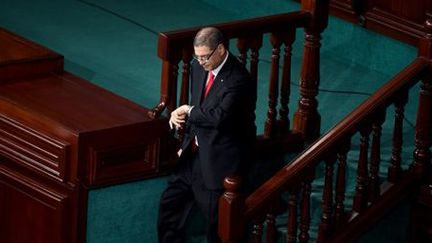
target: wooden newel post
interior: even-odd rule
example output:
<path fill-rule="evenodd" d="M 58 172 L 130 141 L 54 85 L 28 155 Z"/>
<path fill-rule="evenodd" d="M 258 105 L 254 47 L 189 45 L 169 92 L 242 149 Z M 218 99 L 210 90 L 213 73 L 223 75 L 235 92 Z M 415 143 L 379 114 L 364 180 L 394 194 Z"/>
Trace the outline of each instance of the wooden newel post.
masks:
<path fill-rule="evenodd" d="M 426 19 L 424 26 L 425 32 L 425 36 L 419 40 L 418 56 L 427 58 L 427 59 L 431 60 L 432 58 L 432 19 L 428 19 L 427 21 Z"/>
<path fill-rule="evenodd" d="M 305 28 L 304 57 L 301 70 L 300 91 L 301 96 L 298 103 L 298 108 L 294 115 L 293 129 L 303 134 L 303 136 L 307 141 L 311 141 L 317 138 L 320 134 L 320 122 L 321 118 L 317 110 L 318 104 L 316 97 L 318 95 L 318 91 L 320 79 L 320 66 L 319 62 L 320 58 L 320 43 L 322 31 L 327 27 L 328 19 L 328 0 L 302 0 L 302 10 L 310 12 L 312 16 L 310 23 Z"/>
<path fill-rule="evenodd" d="M 235 176 L 225 178 L 224 185 L 226 190 L 219 200 L 218 228 L 218 232 L 221 239 L 223 243 L 230 243 L 241 242 L 243 237 L 244 231 L 244 219 L 243 215 L 244 209 L 244 198 L 240 195 L 239 191 L 240 185 L 240 178 Z"/>
<path fill-rule="evenodd" d="M 429 69 L 422 81 L 419 99 L 419 103 L 416 122 L 416 129 L 414 157 L 414 161 L 410 168 L 412 172 L 419 176 L 425 176 L 431 162 L 431 153 L 430 149 L 432 141 L 432 63 L 432 20 L 428 19 L 425 24 L 425 29 L 426 35 L 420 40 L 419 47 L 419 56 L 427 58 L 429 61 Z"/>

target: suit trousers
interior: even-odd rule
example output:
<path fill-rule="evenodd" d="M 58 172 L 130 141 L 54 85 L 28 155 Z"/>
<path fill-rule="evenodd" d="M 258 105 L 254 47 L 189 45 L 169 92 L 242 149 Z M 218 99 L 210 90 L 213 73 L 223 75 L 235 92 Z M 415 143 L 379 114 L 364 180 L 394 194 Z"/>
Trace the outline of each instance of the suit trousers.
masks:
<path fill-rule="evenodd" d="M 197 152 L 193 153 L 189 151 L 184 160 L 179 162 L 178 166 L 168 180 L 168 185 L 161 197 L 160 204 L 158 222 L 158 235 L 159 243 L 186 243 L 185 227 L 187 219 L 195 203 L 205 216 L 207 223 L 207 241 L 210 243 L 216 243 L 220 242 L 218 235 L 218 226 L 217 222 L 219 197 L 223 194 L 223 189 L 217 190 L 208 190 L 204 184 L 200 160 Z"/>

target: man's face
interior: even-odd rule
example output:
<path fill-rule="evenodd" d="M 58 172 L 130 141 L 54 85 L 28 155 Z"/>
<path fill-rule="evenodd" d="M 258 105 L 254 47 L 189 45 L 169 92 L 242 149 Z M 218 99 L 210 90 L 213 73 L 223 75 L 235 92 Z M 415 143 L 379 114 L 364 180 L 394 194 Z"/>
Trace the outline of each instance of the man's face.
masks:
<path fill-rule="evenodd" d="M 206 46 L 194 46 L 194 50 L 196 59 L 203 68 L 207 71 L 209 71 L 215 69 L 223 60 L 225 52 L 224 46 L 220 44 L 217 48 L 213 50 Z"/>

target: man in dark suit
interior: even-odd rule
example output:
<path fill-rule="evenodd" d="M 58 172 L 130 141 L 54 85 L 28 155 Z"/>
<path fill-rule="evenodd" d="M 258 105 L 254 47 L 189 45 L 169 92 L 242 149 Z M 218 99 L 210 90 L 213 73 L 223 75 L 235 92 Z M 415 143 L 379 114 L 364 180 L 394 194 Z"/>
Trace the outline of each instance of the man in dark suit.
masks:
<path fill-rule="evenodd" d="M 179 128 L 185 125 L 185 134 L 182 146 L 178 152 L 179 160 L 177 167 L 168 181 L 168 186 L 162 195 L 159 212 L 158 227 L 159 242 L 173 243 L 178 242 L 185 242 L 183 227 L 193 203 L 198 205 L 208 222 L 207 233 L 208 242 L 220 242 L 217 232 L 218 199 L 223 192 L 223 181 L 225 177 L 232 175 L 244 176 L 251 159 L 256 132 L 255 118 L 256 93 L 248 72 L 225 47 L 222 33 L 218 29 L 211 27 L 200 29 L 195 38 L 194 43 L 195 60 L 191 64 L 191 100 L 190 105 L 184 105 L 179 107 L 171 113 L 170 124 L 172 128 Z"/>

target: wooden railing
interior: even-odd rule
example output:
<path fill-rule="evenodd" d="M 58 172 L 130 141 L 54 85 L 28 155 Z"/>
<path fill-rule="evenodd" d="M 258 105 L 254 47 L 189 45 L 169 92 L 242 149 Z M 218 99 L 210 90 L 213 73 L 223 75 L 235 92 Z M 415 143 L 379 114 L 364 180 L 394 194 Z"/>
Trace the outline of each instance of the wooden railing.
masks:
<path fill-rule="evenodd" d="M 425 26 L 428 34 L 421 40 L 419 47 L 419 57 L 398 74 L 327 133 L 320 138 L 307 149 L 246 198 L 236 191 L 239 187 L 240 180 L 234 177 L 225 179 L 226 193 L 220 198 L 219 217 L 219 234 L 224 242 L 242 242 L 246 237 L 254 242 L 260 242 L 265 234 L 266 242 L 276 242 L 275 212 L 281 195 L 287 195 L 288 218 L 286 224 L 287 242 L 308 242 L 313 238 L 318 242 L 352 242 L 404 198 L 411 196 L 429 176 L 431 156 L 432 124 L 432 22 L 428 21 Z M 402 160 L 403 128 L 404 108 L 407 102 L 410 89 L 421 81 L 417 118 L 413 160 L 408 169 L 404 171 L 401 166 Z M 393 138 L 391 142 L 392 152 L 386 180 L 382 184 L 379 174 L 380 163 L 382 159 L 381 147 L 385 141 L 381 140 L 381 133 L 386 114 L 394 104 L 394 117 Z M 349 212 L 346 199 L 347 158 L 352 140 L 359 136 L 359 154 L 357 162 L 357 174 L 353 200 Z M 311 225 L 311 191 L 317 169 L 322 164 L 324 169 L 323 186 L 316 189 L 322 193 L 321 210 L 321 221 L 316 225 Z M 319 229 L 316 236 L 311 236 L 309 230 L 313 226 Z M 333 171 L 336 163 L 337 171 Z"/>
<path fill-rule="evenodd" d="M 269 36 L 269 41 L 272 46 L 272 56 L 269 81 L 268 106 L 263 138 L 272 141 L 301 136 L 300 142 L 313 142 L 307 149 L 246 198 L 237 192 L 240 182 L 238 178 L 227 178 L 225 182 L 226 191 L 220 200 L 219 217 L 219 233 L 223 242 L 242 242 L 246 237 L 253 242 L 261 242 L 264 234 L 267 242 L 276 242 L 276 215 L 279 199 L 282 195 L 287 197 L 288 217 L 286 230 L 288 242 L 307 242 L 314 237 L 317 242 L 348 242 L 354 240 L 402 199 L 411 195 L 422 182 L 430 163 L 432 108 L 431 94 L 432 24 L 426 23 L 427 34 L 419 45 L 419 57 L 397 75 L 331 130 L 316 141 L 320 133 L 320 115 L 317 110 L 318 103 L 316 99 L 319 83 L 319 62 L 320 34 L 327 27 L 328 13 L 328 0 L 302 0 L 302 10 L 284 14 L 214 25 L 225 34 L 227 47 L 235 39 L 241 62 L 247 67 L 249 60 L 249 69 L 255 86 L 264 81 L 258 79 L 258 63 L 264 36 Z M 200 27 L 159 34 L 158 55 L 163 60 L 162 69 L 160 103 L 148 113 L 156 120 L 165 110 L 168 116 L 177 106 L 187 103 L 189 99 L 190 68 L 193 52 L 193 38 Z M 408 100 L 409 90 L 420 81 L 422 81 L 417 119 L 414 156 L 410 168 L 404 171 L 402 167 L 402 153 L 404 108 Z M 297 27 L 305 29 L 304 52 L 300 81 L 300 99 L 290 127 L 288 104 L 290 96 L 291 53 Z M 395 107 L 391 162 L 388 169 L 387 179 L 382 184 L 379 171 L 381 160 L 381 133 L 386 114 L 391 106 Z M 359 156 L 357 162 L 357 180 L 351 207 L 347 207 L 346 196 L 347 157 L 351 141 L 359 136 Z M 322 165 L 324 169 L 321 208 L 321 221 L 316 225 L 311 225 L 311 193 L 317 167 Z M 316 236 L 310 236 L 311 226 L 319 228 Z M 279 66 L 282 57 L 282 74 Z M 282 45 L 285 51 L 281 56 Z M 336 163 L 337 171 L 333 171 Z"/>
<path fill-rule="evenodd" d="M 328 0 L 315 1 L 309 0 L 303 0 L 301 11 L 295 11 L 290 13 L 214 25 L 222 31 L 226 39 L 226 46 L 230 40 L 237 40 L 237 46 L 240 61 L 246 66 L 248 58 L 250 62 L 249 69 L 255 86 L 263 80 L 258 80 L 258 63 L 264 35 L 269 34 L 272 47 L 271 73 L 269 78 L 268 109 L 263 137 L 267 138 L 274 137 L 279 134 L 286 134 L 290 131 L 299 134 L 306 140 L 310 140 L 319 136 L 320 124 L 320 116 L 317 110 L 317 102 L 316 97 L 318 93 L 319 77 L 319 60 L 320 34 L 327 25 L 328 11 Z M 160 103 L 148 114 L 154 118 L 158 118 L 166 110 L 168 116 L 177 106 L 187 103 L 189 99 L 190 73 L 190 64 L 193 53 L 193 39 L 200 27 L 178 31 L 161 33 L 158 42 L 158 56 L 163 60 L 162 71 Z M 288 105 L 290 93 L 291 71 L 291 51 L 295 36 L 296 29 L 301 27 L 305 28 L 305 34 L 304 55 L 301 75 L 300 90 L 301 97 L 298 104 L 298 108 L 294 115 L 292 130 L 290 124 Z M 281 55 L 280 51 L 282 44 L 284 48 L 282 74 L 278 73 Z M 279 94 L 281 94 L 279 116 L 277 111 Z M 181 76 L 179 86 L 177 76 Z M 181 62 L 181 70 L 178 69 Z"/>

